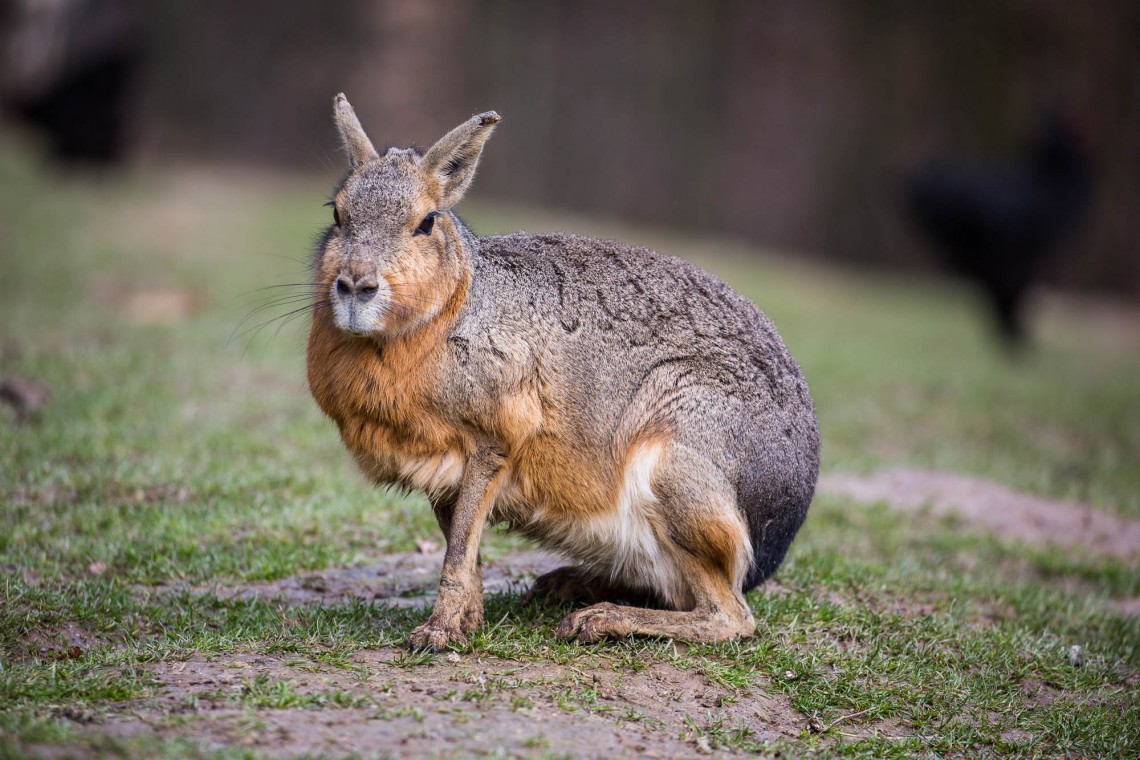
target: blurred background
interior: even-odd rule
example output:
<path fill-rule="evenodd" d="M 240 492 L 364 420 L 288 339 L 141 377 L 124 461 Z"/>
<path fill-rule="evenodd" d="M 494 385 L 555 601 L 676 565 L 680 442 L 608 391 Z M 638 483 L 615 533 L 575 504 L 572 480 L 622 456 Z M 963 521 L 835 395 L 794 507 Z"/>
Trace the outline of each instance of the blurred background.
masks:
<path fill-rule="evenodd" d="M 330 114 L 333 94 L 345 91 L 376 145 L 429 145 L 470 114 L 493 108 L 505 116 L 462 211 L 477 232 L 560 229 L 615 238 L 693 260 L 725 278 L 771 315 L 809 378 L 825 432 L 825 470 L 903 463 L 989 475 L 1029 489 L 1140 511 L 1134 472 L 1140 447 L 1140 45 L 1140 4 L 1128 0 L 956 2 L 750 0 L 579 2 L 503 0 L 347 0 L 333 4 L 276 0 L 0 0 L 0 380 L 18 421 L 38 405 L 62 410 L 104 432 L 103 398 L 123 376 L 108 356 L 121 355 L 147 369 L 133 394 L 161 400 L 172 366 L 186 424 L 199 425 L 207 409 L 222 410 L 219 435 L 232 435 L 239 403 L 249 405 L 249 430 L 272 435 L 249 392 L 282 382 L 281 409 L 305 410 L 309 437 L 323 447 L 336 440 L 307 400 L 303 369 L 307 296 L 273 286 L 304 282 L 312 243 L 331 220 L 322 203 L 345 168 Z M 148 425 L 174 414 L 156 400 L 131 412 Z M 114 435 L 134 441 L 122 416 Z"/>
<path fill-rule="evenodd" d="M 526 2 L 519 0 L 349 0 L 332 4 L 282 1 L 3 0 L 0 4 L 0 96 L 12 121 L 40 129 L 39 144 L 65 157 L 152 162 L 177 159 L 279 166 L 296 172 L 335 173 L 341 163 L 329 115 L 331 94 L 345 90 L 377 143 L 425 145 L 470 113 L 495 108 L 506 117 L 500 143 L 486 155 L 478 195 L 676 227 L 736 235 L 773 249 L 857 264 L 911 269 L 953 264 L 907 200 L 908 182 L 934 159 L 976 169 L 977 195 L 992 189 L 991 174 L 1031 171 L 1046 117 L 1059 114 L 1087 171 L 1059 209 L 1076 217 L 1034 269 L 1034 275 L 1067 288 L 1107 292 L 1134 299 L 1140 290 L 1140 8 L 1128 0 L 1004 0 L 992 3 L 828 2 L 709 0 L 705 2 Z M 998 188 L 1001 201 L 1020 203 L 1028 188 Z"/>

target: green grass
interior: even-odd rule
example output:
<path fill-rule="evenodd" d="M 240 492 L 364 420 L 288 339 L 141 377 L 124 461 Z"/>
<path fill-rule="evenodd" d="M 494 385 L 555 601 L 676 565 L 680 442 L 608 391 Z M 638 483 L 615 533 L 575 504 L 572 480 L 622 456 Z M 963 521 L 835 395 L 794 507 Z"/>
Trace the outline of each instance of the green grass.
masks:
<path fill-rule="evenodd" d="M 0 371 L 41 380 L 54 395 L 37 423 L 19 427 L 0 416 L 0 758 L 30 746 L 87 742 L 91 750 L 149 755 L 150 745 L 101 746 L 74 717 L 156 695 L 149 668 L 155 663 L 247 652 L 290 655 L 298 670 L 351 668 L 356 651 L 397 645 L 426 614 L 367 603 L 288 608 L 263 600 L 235 600 L 183 588 L 275 579 L 413 547 L 438 531 L 422 497 L 387 494 L 366 486 L 306 394 L 303 371 L 303 325 L 230 338 L 235 327 L 266 293 L 242 294 L 303 276 L 310 241 L 325 222 L 322 181 L 178 170 L 88 182 L 51 178 L 11 146 L 0 150 Z M 778 578 L 783 592 L 751 595 L 760 635 L 746 642 L 676 648 L 671 642 L 633 641 L 585 647 L 552 638 L 564 608 L 520 605 L 515 595 L 489 597 L 486 627 L 473 636 L 469 650 L 490 657 L 628 674 L 659 664 L 698 672 L 738 702 L 757 690 L 784 696 L 807 719 L 799 738 L 772 745 L 749 728 L 694 708 L 683 731 L 687 739 L 729 749 L 883 755 L 998 753 L 1121 757 L 1140 753 L 1140 704 L 1136 692 L 1140 623 L 1113 612 L 1105 600 L 1140 595 L 1140 577 L 1135 566 L 996 542 L 942 522 L 821 497 Z M 633 232 L 622 236 L 703 262 L 758 302 L 777 323 L 811 383 L 824 434 L 824 470 L 864 470 L 905 464 L 975 474 L 1043 495 L 1082 500 L 1132 518 L 1140 517 L 1140 339 L 1072 309 L 1050 312 L 1042 324 L 1040 350 L 1013 363 L 993 351 L 968 294 L 953 286 L 788 265 L 723 242 Z M 364 691 L 301 692 L 291 681 L 251 678 L 224 699 L 250 712 L 286 707 L 320 710 L 370 704 Z M 568 711 L 602 712 L 624 722 L 643 719 L 599 698 L 586 676 L 567 675 L 533 686 Z M 158 290 L 192 293 L 192 313 L 167 324 L 142 324 L 126 307 L 133 295 Z M 474 704 L 503 692 L 522 711 L 536 698 L 508 678 L 453 686 L 456 698 Z M 469 220 L 482 231 L 536 226 L 534 213 L 476 206 Z M 393 665 L 415 671 L 434 657 L 408 652 Z M 492 553 L 521 545 L 497 532 L 486 539 Z M 201 747 L 176 744 L 161 750 L 169 756 L 199 756 Z M 1085 648 L 1084 666 L 1071 667 L 1066 654 L 1074 643 Z"/>

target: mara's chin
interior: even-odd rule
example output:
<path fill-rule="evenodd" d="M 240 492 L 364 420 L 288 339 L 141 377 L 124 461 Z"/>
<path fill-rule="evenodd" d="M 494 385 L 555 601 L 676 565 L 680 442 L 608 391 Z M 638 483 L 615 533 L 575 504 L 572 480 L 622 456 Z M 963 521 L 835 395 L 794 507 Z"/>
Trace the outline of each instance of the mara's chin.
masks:
<path fill-rule="evenodd" d="M 359 337 L 371 337 L 381 334 L 384 326 L 380 321 L 369 315 L 342 313 L 335 313 L 334 322 L 339 329 L 348 334 Z"/>

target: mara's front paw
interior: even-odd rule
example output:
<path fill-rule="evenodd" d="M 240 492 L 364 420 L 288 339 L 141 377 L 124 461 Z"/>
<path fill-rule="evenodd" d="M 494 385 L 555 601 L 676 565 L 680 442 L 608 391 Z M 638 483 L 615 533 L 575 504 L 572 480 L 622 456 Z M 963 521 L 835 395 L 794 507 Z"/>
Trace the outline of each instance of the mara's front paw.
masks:
<path fill-rule="evenodd" d="M 623 638 L 629 635 L 633 629 L 631 623 L 623 613 L 622 608 L 612 603 L 601 603 L 577 611 L 562 620 L 555 632 L 557 637 L 564 639 L 576 638 L 580 642 L 586 644 L 597 642 L 608 637 Z"/>
<path fill-rule="evenodd" d="M 429 650 L 433 652 L 438 652 L 452 645 L 463 647 L 468 646 L 468 639 L 456 620 L 450 621 L 439 619 L 434 613 L 428 621 L 413 630 L 408 639 L 409 646 L 416 650 Z"/>
<path fill-rule="evenodd" d="M 467 634 L 472 632 L 483 623 L 482 597 L 467 597 L 449 600 L 441 596 L 427 622 L 414 629 L 408 640 L 410 646 L 414 649 L 429 649 L 437 652 L 451 645 L 463 647 L 468 645 Z"/>

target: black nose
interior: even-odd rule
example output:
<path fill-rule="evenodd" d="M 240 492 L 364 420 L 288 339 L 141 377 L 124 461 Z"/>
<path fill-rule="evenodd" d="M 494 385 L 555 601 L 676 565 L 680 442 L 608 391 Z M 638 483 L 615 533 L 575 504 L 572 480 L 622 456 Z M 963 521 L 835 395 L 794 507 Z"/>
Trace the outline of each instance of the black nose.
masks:
<path fill-rule="evenodd" d="M 359 302 L 367 302 L 375 296 L 378 290 L 378 284 L 376 278 L 369 277 L 354 278 L 348 275 L 340 275 L 336 281 L 335 286 L 338 297 L 345 299 L 352 297 Z"/>

